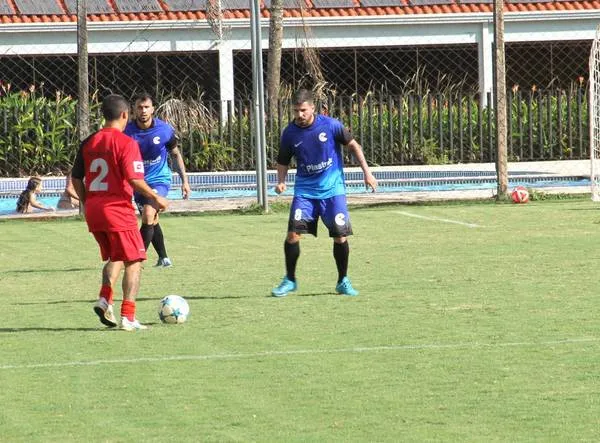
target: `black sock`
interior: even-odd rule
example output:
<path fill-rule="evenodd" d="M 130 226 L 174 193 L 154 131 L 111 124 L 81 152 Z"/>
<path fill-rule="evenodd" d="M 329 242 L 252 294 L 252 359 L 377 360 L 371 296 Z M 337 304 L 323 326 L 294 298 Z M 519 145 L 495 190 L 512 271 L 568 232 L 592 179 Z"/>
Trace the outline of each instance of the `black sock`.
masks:
<path fill-rule="evenodd" d="M 334 242 L 333 247 L 333 253 L 335 260 L 338 272 L 338 283 L 340 283 L 344 277 L 346 277 L 347 273 L 349 258 L 349 245 L 347 241 L 342 243 L 338 243 Z"/>
<path fill-rule="evenodd" d="M 156 251 L 160 259 L 168 257 L 166 252 L 166 248 L 165 246 L 163 233 L 159 223 L 154 225 L 154 233 L 152 239 L 152 244 Z"/>
<path fill-rule="evenodd" d="M 288 243 L 286 240 L 284 243 L 284 249 L 286 269 L 286 275 L 288 279 L 294 282 L 296 281 L 295 274 L 296 266 L 300 253 L 300 249 L 299 242 L 293 243 Z"/>
<path fill-rule="evenodd" d="M 140 232 L 144 243 L 144 246 L 146 250 L 147 251 L 150 244 L 154 235 L 154 225 L 150 225 L 146 224 L 143 223 L 140 228 Z"/>

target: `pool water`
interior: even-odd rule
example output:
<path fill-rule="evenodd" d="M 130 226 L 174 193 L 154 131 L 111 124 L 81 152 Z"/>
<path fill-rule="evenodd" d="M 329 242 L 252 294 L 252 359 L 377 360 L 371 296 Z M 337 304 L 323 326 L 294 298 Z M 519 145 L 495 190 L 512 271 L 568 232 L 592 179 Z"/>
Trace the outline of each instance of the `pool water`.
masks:
<path fill-rule="evenodd" d="M 423 180 L 409 180 L 387 179 L 379 180 L 379 186 L 377 192 L 429 192 L 471 190 L 495 189 L 497 185 L 495 178 L 475 178 L 471 179 L 465 178 L 443 177 Z M 256 197 L 257 193 L 255 185 L 235 186 L 213 186 L 193 188 L 190 199 L 207 199 Z M 538 188 L 553 187 L 590 186 L 590 179 L 575 176 L 571 177 L 532 177 L 515 179 L 509 182 L 509 187 L 521 186 Z M 19 196 L 15 194 L 0 196 L 0 215 L 5 215 L 15 213 L 16 203 Z M 358 194 L 370 192 L 366 190 L 363 182 L 359 180 L 348 180 L 347 185 L 347 194 Z M 56 207 L 59 197 L 58 193 L 38 196 L 38 201 L 47 206 Z M 178 187 L 169 191 L 168 198 L 172 200 L 181 200 L 181 191 Z M 283 195 L 293 196 L 293 186 L 289 186 Z M 273 185 L 269 185 L 268 196 L 276 196 Z"/>

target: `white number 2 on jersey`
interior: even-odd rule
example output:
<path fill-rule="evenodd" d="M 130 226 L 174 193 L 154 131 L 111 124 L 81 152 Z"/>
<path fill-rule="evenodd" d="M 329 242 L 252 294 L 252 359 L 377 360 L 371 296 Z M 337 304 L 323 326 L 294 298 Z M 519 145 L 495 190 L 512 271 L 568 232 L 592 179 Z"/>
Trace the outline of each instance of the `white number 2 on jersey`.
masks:
<path fill-rule="evenodd" d="M 91 182 L 89 187 L 89 191 L 93 191 L 95 192 L 108 190 L 108 182 L 104 180 L 108 174 L 109 170 L 109 166 L 105 159 L 101 158 L 96 158 L 91 162 L 90 167 L 90 173 L 97 173 L 97 175 Z"/>

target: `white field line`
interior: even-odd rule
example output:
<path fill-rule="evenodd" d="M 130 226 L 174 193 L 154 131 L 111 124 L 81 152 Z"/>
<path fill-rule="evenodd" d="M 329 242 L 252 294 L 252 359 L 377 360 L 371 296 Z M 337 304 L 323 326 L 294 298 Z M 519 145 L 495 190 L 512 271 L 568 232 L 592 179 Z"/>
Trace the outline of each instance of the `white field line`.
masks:
<path fill-rule="evenodd" d="M 398 351 L 431 350 L 482 349 L 490 349 L 508 347 L 534 347 L 538 348 L 550 346 L 576 344 L 595 343 L 600 341 L 600 337 L 589 337 L 539 342 L 471 343 L 437 344 L 415 344 L 344 348 L 332 349 L 308 349 L 277 351 L 263 351 L 251 353 L 237 353 L 171 356 L 155 357 L 144 357 L 121 359 L 110 359 L 83 361 L 71 361 L 47 363 L 19 364 L 6 364 L 0 365 L 0 370 L 12 370 L 50 368 L 77 367 L 123 364 L 135 364 L 158 363 L 180 361 L 214 361 L 218 360 L 251 359 L 270 357 L 286 357 L 300 355 L 307 355 L 349 353 L 391 352 Z"/>
<path fill-rule="evenodd" d="M 394 211 L 394 213 L 410 217 L 427 220 L 432 221 L 436 221 L 445 223 L 456 224 L 464 226 L 471 228 L 480 228 L 484 226 L 478 224 L 465 222 L 457 220 L 448 219 L 437 217 L 433 217 L 420 215 L 404 211 Z"/>

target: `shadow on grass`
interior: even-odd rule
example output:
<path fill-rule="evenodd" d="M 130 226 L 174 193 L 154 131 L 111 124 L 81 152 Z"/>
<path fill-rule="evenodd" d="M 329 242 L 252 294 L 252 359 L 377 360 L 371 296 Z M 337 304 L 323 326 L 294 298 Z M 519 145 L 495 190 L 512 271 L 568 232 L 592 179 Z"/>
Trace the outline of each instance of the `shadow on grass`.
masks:
<path fill-rule="evenodd" d="M 89 303 L 91 307 L 91 305 L 96 301 L 94 300 L 89 299 L 87 300 L 64 300 L 50 301 L 30 302 L 26 302 L 11 303 L 9 304 L 17 306 L 38 305 L 49 305 L 60 304 L 83 303 Z"/>
<path fill-rule="evenodd" d="M 98 327 L 72 327 L 74 328 L 58 327 L 55 328 L 51 327 L 24 327 L 22 328 L 0 328 L 0 333 L 30 332 L 65 332 L 69 331 L 90 332 L 96 332 L 105 330 L 107 331 L 120 330 L 115 328 L 105 328 L 105 329 Z"/>
<path fill-rule="evenodd" d="M 324 292 L 304 293 L 291 293 L 285 296 L 283 296 L 277 297 L 270 294 L 266 295 L 267 298 L 280 299 L 291 297 L 306 297 L 327 296 L 331 296 L 333 295 L 338 296 L 340 295 L 332 291 L 328 292 Z"/>
<path fill-rule="evenodd" d="M 239 299 L 252 298 L 249 296 L 189 296 L 181 295 L 187 300 L 217 300 L 224 299 L 222 300 L 229 299 Z M 139 302 L 144 301 L 159 301 L 164 297 L 140 297 L 135 300 Z"/>
<path fill-rule="evenodd" d="M 130 331 L 124 331 L 117 327 L 110 328 L 101 326 L 93 327 L 42 327 L 4 328 L 0 328 L 0 333 L 31 332 L 66 332 L 70 331 L 75 332 L 110 332 L 117 331 L 122 333 Z M 144 325 L 152 327 L 158 326 L 162 326 L 162 323 L 158 322 L 143 322 Z M 139 332 L 143 334 L 143 331 Z"/>
<path fill-rule="evenodd" d="M 98 268 L 79 268 L 57 269 L 30 269 L 8 270 L 3 272 L 10 273 L 17 273 L 15 274 L 24 273 L 44 273 L 67 272 L 72 272 L 89 271 L 98 270 Z"/>
<path fill-rule="evenodd" d="M 89 304 L 92 306 L 96 299 L 91 299 L 83 300 L 64 300 L 50 301 L 9 303 L 11 305 L 19 306 L 40 305 L 47 305 L 80 303 Z M 248 296 L 185 296 L 185 300 L 203 300 L 238 299 L 251 298 Z M 137 302 L 152 301 L 159 301 L 164 297 L 140 297 L 136 299 Z M 115 299 L 115 304 L 120 304 L 121 298 Z"/>

